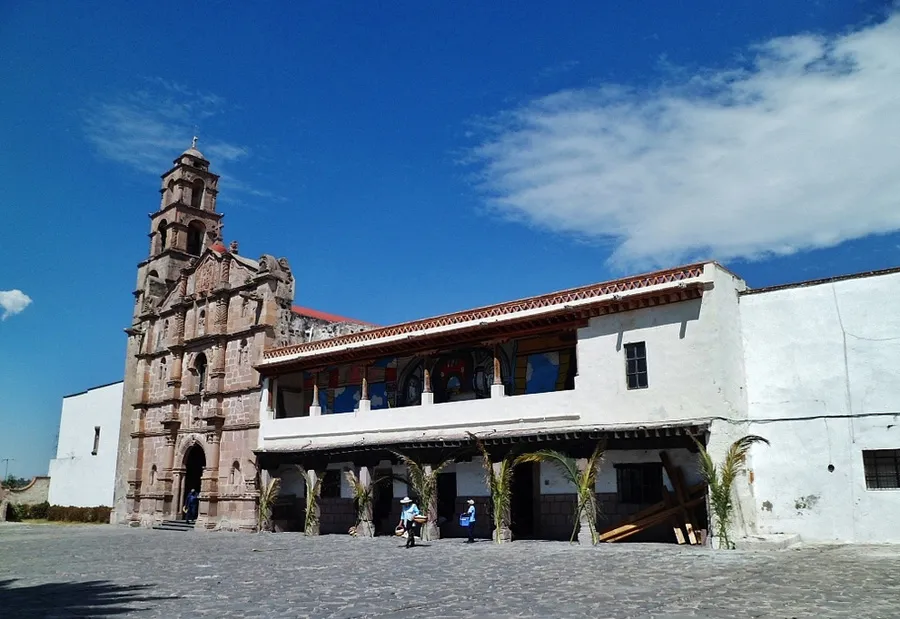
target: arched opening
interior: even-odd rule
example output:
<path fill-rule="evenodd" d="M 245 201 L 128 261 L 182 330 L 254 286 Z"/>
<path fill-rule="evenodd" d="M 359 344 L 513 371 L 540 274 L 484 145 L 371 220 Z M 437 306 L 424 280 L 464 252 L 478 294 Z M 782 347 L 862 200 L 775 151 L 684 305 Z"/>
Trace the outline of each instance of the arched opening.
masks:
<path fill-rule="evenodd" d="M 191 187 L 192 191 L 191 196 L 191 206 L 199 209 L 202 208 L 203 198 L 205 186 L 202 180 L 198 179 L 192 183 Z"/>
<path fill-rule="evenodd" d="M 204 225 L 197 221 L 192 221 L 189 225 L 187 233 L 187 253 L 194 255 L 199 255 L 203 248 L 203 238 L 205 231 Z"/>
<path fill-rule="evenodd" d="M 167 198 L 166 203 L 170 204 L 175 201 L 175 188 L 176 188 L 174 179 L 171 179 L 167 185 Z"/>
<path fill-rule="evenodd" d="M 162 382 L 166 377 L 166 359 L 162 358 L 160 361 L 159 370 L 159 378 Z"/>
<path fill-rule="evenodd" d="M 230 472 L 230 476 L 229 481 L 231 485 L 242 484 L 243 480 L 241 473 L 239 461 L 234 461 Z"/>
<path fill-rule="evenodd" d="M 155 484 L 157 480 L 157 467 L 155 464 L 151 467 L 150 474 L 150 484 L 151 486 L 155 485 Z"/>
<path fill-rule="evenodd" d="M 202 448 L 197 444 L 195 444 L 186 452 L 184 461 L 185 475 L 184 489 L 182 499 L 182 505 L 186 506 L 188 497 L 192 491 L 199 494 L 201 482 L 202 474 L 206 464 L 205 454 Z M 192 514 L 184 514 L 185 520 Z"/>
<path fill-rule="evenodd" d="M 196 332 L 197 336 L 205 334 L 206 320 L 206 314 L 205 310 L 200 310 L 198 314 Z"/>
<path fill-rule="evenodd" d="M 194 366 L 197 373 L 197 380 L 198 392 L 205 390 L 205 384 L 207 368 L 207 359 L 204 353 L 201 353 L 197 355 Z"/>
<path fill-rule="evenodd" d="M 167 222 L 164 218 L 159 224 L 157 228 L 158 236 L 159 240 L 158 251 L 162 251 L 166 249 L 167 245 Z"/>

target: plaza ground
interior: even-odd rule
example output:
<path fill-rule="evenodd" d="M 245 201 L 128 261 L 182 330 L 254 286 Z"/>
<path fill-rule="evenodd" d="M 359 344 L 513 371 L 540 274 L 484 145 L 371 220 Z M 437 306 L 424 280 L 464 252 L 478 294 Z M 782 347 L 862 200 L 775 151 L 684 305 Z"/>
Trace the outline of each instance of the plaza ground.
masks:
<path fill-rule="evenodd" d="M 395 538 L 357 539 L 342 535 L 305 538 L 300 534 L 180 533 L 104 526 L 0 525 L 0 617 L 267 617 L 363 618 L 524 617 L 631 617 L 669 619 L 693 617 L 789 618 L 812 617 L 890 618 L 900 616 L 900 546 L 811 546 L 771 552 L 719 551 L 671 545 L 606 545 L 594 548 L 558 542 L 520 542 L 499 546 L 486 541 L 467 546 L 459 540 L 441 540 L 408 550 Z"/>

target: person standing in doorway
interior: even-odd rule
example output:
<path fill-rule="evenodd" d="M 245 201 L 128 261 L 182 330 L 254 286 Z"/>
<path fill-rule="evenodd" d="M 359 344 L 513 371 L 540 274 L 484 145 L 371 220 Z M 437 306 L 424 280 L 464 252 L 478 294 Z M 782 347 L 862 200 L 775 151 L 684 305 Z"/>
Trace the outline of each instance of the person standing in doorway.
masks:
<path fill-rule="evenodd" d="M 474 543 L 474 536 L 476 517 L 475 501 L 472 499 L 467 500 L 468 508 L 466 514 L 468 521 L 468 538 L 467 543 Z"/>
<path fill-rule="evenodd" d="M 415 524 L 414 518 L 420 514 L 419 507 L 408 497 L 404 497 L 401 501 L 402 510 L 401 515 L 400 525 L 405 528 L 407 535 L 407 539 L 406 548 L 410 548 L 415 546 L 414 528 Z"/>
<path fill-rule="evenodd" d="M 185 521 L 192 522 L 196 520 L 198 513 L 198 509 L 199 497 L 196 490 L 192 489 L 186 499 L 184 507 Z"/>

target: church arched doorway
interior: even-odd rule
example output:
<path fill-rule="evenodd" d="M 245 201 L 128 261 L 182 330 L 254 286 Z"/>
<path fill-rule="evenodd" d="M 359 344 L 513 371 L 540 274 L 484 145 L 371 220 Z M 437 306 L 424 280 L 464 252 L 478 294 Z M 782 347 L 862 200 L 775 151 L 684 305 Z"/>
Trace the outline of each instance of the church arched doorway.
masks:
<path fill-rule="evenodd" d="M 200 445 L 194 444 L 187 452 L 185 456 L 185 474 L 182 501 L 181 505 L 185 506 L 189 493 L 194 489 L 199 495 L 203 470 L 206 464 L 205 453 Z"/>

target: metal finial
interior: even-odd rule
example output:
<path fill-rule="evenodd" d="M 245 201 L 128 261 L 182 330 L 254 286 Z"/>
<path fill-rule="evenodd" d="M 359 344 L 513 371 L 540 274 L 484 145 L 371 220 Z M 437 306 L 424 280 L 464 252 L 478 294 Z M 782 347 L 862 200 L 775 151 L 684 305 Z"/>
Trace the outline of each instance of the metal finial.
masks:
<path fill-rule="evenodd" d="M 196 149 L 197 143 L 199 138 L 197 137 L 199 136 L 193 136 L 192 141 L 191 147 L 192 149 Z"/>

